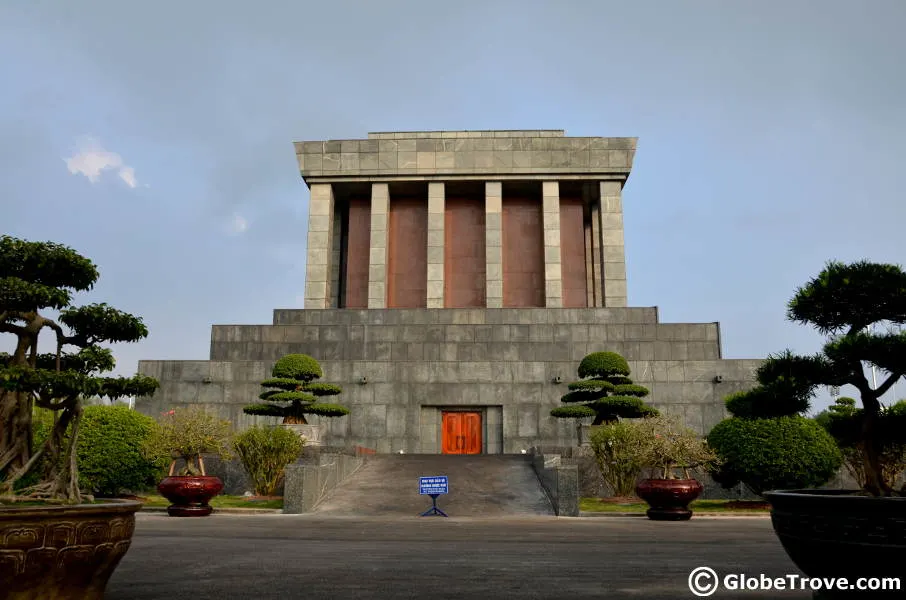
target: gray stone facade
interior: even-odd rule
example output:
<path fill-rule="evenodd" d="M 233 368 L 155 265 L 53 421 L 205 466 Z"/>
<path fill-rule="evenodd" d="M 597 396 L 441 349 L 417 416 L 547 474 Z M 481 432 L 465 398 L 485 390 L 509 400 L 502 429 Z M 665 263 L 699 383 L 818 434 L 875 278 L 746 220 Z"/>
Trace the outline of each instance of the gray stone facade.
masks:
<path fill-rule="evenodd" d="M 441 407 L 476 407 L 484 413 L 484 450 L 490 453 L 518 453 L 533 446 L 569 446 L 578 443 L 575 423 L 548 415 L 575 376 L 579 360 L 591 351 L 608 350 L 622 354 L 630 363 L 635 381 L 650 388 L 649 402 L 666 412 L 681 416 L 689 426 L 703 433 L 726 416 L 722 400 L 730 392 L 749 387 L 759 361 L 721 359 L 718 323 L 681 324 L 659 323 L 656 308 L 543 309 L 453 309 L 275 310 L 273 325 L 213 326 L 210 361 L 140 361 L 139 372 L 161 379 L 161 389 L 152 397 L 138 400 L 137 409 L 153 416 L 173 407 L 200 404 L 244 428 L 256 423 L 271 423 L 273 419 L 242 414 L 243 405 L 255 402 L 262 382 L 279 356 L 297 351 L 320 359 L 326 380 L 345 388 L 338 400 L 351 409 L 350 416 L 321 420 L 327 426 L 326 445 L 361 445 L 382 452 L 439 453 Z"/>
<path fill-rule="evenodd" d="M 532 447 L 575 446 L 578 442 L 576 422 L 551 417 L 583 357 L 594 351 L 615 351 L 628 359 L 636 381 L 652 390 L 648 401 L 703 434 L 726 415 L 723 399 L 728 393 L 750 387 L 759 361 L 722 359 L 718 323 L 660 323 L 656 308 L 627 307 L 622 188 L 631 171 L 636 138 L 565 137 L 562 130 L 374 133 L 364 140 L 336 140 L 295 143 L 301 173 L 311 191 L 304 309 L 276 310 L 271 325 L 213 325 L 209 361 L 139 361 L 139 371 L 162 381 L 155 396 L 138 400 L 136 408 L 152 416 L 174 407 L 200 405 L 232 421 L 238 429 L 276 419 L 243 414 L 243 406 L 257 402 L 261 384 L 280 355 L 306 353 L 321 361 L 326 381 L 340 384 L 344 390 L 338 401 L 351 409 L 349 417 L 311 420 L 326 427 L 322 443 L 331 446 L 363 446 L 380 452 L 441 453 L 441 412 L 468 409 L 481 415 L 481 448 L 484 453 L 519 453 Z M 486 297 L 482 308 L 444 308 L 444 218 L 445 186 L 467 180 L 483 183 Z M 501 205 L 508 181 L 537 184 L 543 220 L 543 308 L 506 308 Z M 388 308 L 388 238 L 393 182 L 424 182 L 427 211 L 426 283 L 423 308 Z M 362 255 L 367 274 L 367 309 L 344 309 L 342 292 L 345 260 L 341 222 L 351 189 L 369 203 L 367 255 Z M 581 197 L 584 235 L 586 308 L 565 308 L 561 246 L 561 193 L 568 188 Z M 582 265 L 582 245 L 573 255 Z"/>

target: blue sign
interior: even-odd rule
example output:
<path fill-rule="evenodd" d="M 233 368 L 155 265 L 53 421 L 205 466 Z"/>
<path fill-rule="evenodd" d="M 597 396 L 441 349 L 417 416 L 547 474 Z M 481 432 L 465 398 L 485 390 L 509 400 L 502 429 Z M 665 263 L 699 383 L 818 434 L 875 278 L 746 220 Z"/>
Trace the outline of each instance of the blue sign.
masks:
<path fill-rule="evenodd" d="M 419 477 L 419 491 L 420 495 L 433 495 L 448 494 L 448 480 L 447 476 L 434 476 L 430 477 Z"/>

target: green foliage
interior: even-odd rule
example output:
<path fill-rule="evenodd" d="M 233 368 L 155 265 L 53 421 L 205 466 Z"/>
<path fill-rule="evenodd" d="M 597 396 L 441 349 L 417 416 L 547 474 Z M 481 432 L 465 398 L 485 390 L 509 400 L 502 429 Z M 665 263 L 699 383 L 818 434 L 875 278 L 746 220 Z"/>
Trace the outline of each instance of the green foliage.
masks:
<path fill-rule="evenodd" d="M 619 421 L 602 425 L 594 430 L 590 437 L 590 445 L 603 480 L 617 497 L 633 496 L 637 480 L 645 465 L 645 459 L 651 440 L 649 434 L 630 421 Z"/>
<path fill-rule="evenodd" d="M 216 454 L 225 459 L 232 458 L 232 424 L 228 421 L 219 419 L 200 408 L 193 407 L 188 409 L 172 410 L 164 413 L 159 421 L 155 425 L 143 449 L 144 455 L 152 459 L 161 455 L 167 455 L 175 459 L 180 458 L 185 460 L 185 467 L 180 471 L 179 475 L 205 475 L 205 469 L 201 454 Z"/>
<path fill-rule="evenodd" d="M 80 426 L 77 452 L 80 482 L 82 488 L 101 496 L 115 496 L 125 491 L 138 491 L 154 485 L 163 473 L 169 459 L 167 454 L 149 457 L 144 454 L 143 449 L 155 426 L 154 419 L 123 406 L 89 406 L 85 408 Z"/>
<path fill-rule="evenodd" d="M 722 463 L 720 469 L 714 473 L 714 479 L 726 488 L 742 483 L 754 493 L 760 495 L 767 491 L 781 489 L 798 489 L 823 485 L 835 475 L 842 463 L 843 457 L 833 438 L 814 420 L 797 415 L 764 419 L 731 418 L 718 423 L 707 436 L 708 445 L 715 450 Z"/>
<path fill-rule="evenodd" d="M 579 419 L 593 417 L 597 415 L 596 411 L 587 406 L 562 406 L 551 409 L 551 415 L 558 418 L 568 418 Z"/>
<path fill-rule="evenodd" d="M 152 394 L 159 384 L 150 377 L 100 377 L 100 373 L 112 371 L 115 364 L 111 351 L 98 344 L 110 342 L 135 342 L 147 336 L 148 331 L 140 318 L 100 303 L 79 307 L 71 306 L 73 293 L 89 291 L 98 279 L 98 271 L 92 262 L 66 246 L 50 242 L 32 242 L 0 235 L 0 332 L 15 337 L 13 354 L 0 354 L 0 495 L 14 489 L 33 498 L 48 498 L 73 502 L 82 501 L 76 467 L 79 443 L 64 445 L 67 428 L 76 426 L 82 417 L 82 398 L 141 396 Z M 32 431 L 30 406 L 56 411 L 57 417 L 51 425 L 53 432 L 37 447 L 28 444 Z M 40 466 L 41 478 L 24 491 L 21 484 L 30 469 L 35 472 Z M 42 353 L 39 344 L 42 335 L 52 341 L 47 347 L 52 353 Z M 34 454 L 65 457 L 50 465 Z M 40 313 L 46 309 L 59 310 L 56 319 Z"/>
<path fill-rule="evenodd" d="M 866 450 L 862 432 L 864 411 L 855 406 L 855 399 L 842 397 L 814 419 L 825 428 L 834 438 L 841 449 L 844 459 L 844 465 L 852 477 L 864 487 L 867 483 L 866 458 Z M 891 406 L 882 408 L 875 426 L 880 444 L 878 451 L 878 456 L 883 482 L 892 488 L 903 485 L 903 477 L 906 470 L 906 401 L 902 400 Z"/>
<path fill-rule="evenodd" d="M 60 312 L 59 321 L 68 326 L 72 331 L 75 337 L 86 340 L 90 344 L 101 342 L 135 342 L 147 337 L 148 331 L 141 318 L 118 310 L 104 303 L 68 308 Z"/>
<path fill-rule="evenodd" d="M 749 390 L 732 393 L 725 400 L 726 407 L 733 416 L 750 419 L 761 418 L 771 418 L 801 414 L 808 410 L 810 405 L 809 397 L 801 394 L 795 396 L 796 392 L 785 389 L 781 386 L 765 386 L 761 385 Z"/>
<path fill-rule="evenodd" d="M 847 264 L 832 261 L 815 277 L 798 289 L 788 305 L 788 319 L 799 323 L 812 325 L 820 332 L 831 336 L 820 353 L 809 356 L 798 356 L 789 351 L 769 357 L 757 371 L 759 385 L 770 390 L 780 389 L 782 393 L 772 393 L 751 402 L 752 406 L 740 410 L 747 415 L 797 414 L 817 387 L 852 385 L 859 391 L 862 407 L 857 426 L 859 442 L 865 453 L 864 490 L 873 495 L 890 495 L 894 493 L 883 472 L 882 457 L 885 448 L 895 441 L 897 432 L 883 426 L 881 398 L 906 372 L 906 332 L 879 334 L 872 331 L 871 326 L 881 323 L 900 325 L 906 324 L 906 274 L 900 266 L 863 261 Z M 882 373 L 881 382 L 875 387 L 867 380 L 864 369 L 869 366 L 876 366 Z M 780 407 L 785 396 L 789 405 L 783 411 Z"/>
<path fill-rule="evenodd" d="M 245 414 L 260 416 L 283 417 L 285 412 L 285 407 L 269 404 L 255 404 L 251 405 L 247 405 L 242 409 Z"/>
<path fill-rule="evenodd" d="M 568 404 L 579 404 L 579 406 L 558 407 L 550 411 L 551 416 L 558 418 L 572 418 L 577 419 L 594 417 L 593 426 L 614 421 L 620 418 L 638 418 L 657 415 L 656 409 L 647 405 L 640 399 L 650 393 L 647 388 L 633 383 L 629 377 L 630 371 L 628 364 L 622 356 L 613 352 L 596 352 L 584 357 L 577 370 L 580 380 L 568 384 L 569 391 L 561 397 L 561 402 Z"/>
<path fill-rule="evenodd" d="M 315 383 L 310 383 L 305 386 L 305 390 L 317 396 L 328 396 L 341 394 L 342 390 L 339 385 L 328 383 L 319 382 Z"/>
<path fill-rule="evenodd" d="M 313 358 L 307 355 L 301 354 L 291 354 L 281 357 L 275 364 L 272 371 L 273 378 L 292 379 L 304 382 L 308 382 L 323 377 L 323 372 L 318 362 Z"/>
<path fill-rule="evenodd" d="M 643 397 L 648 396 L 650 392 L 646 387 L 635 384 L 628 384 L 624 383 L 624 384 L 615 385 L 612 391 L 614 395 L 621 396 L 628 396 Z"/>
<path fill-rule="evenodd" d="M 53 288 L 66 288 L 76 291 L 85 291 L 90 290 L 100 275 L 92 262 L 66 246 L 50 242 L 30 242 L 4 235 L 0 239 L 0 278 L 14 278 Z M 47 307 L 38 302 L 38 306 Z"/>
<path fill-rule="evenodd" d="M 315 396 L 307 392 L 297 391 L 268 390 L 259 394 L 259 399 L 277 402 L 287 402 L 310 403 L 315 402 L 316 400 Z"/>
<path fill-rule="evenodd" d="M 859 261 L 849 264 L 831 260 L 819 274 L 797 290 L 788 307 L 787 315 L 791 321 L 815 326 L 823 335 L 853 329 L 860 331 L 873 323 L 884 321 L 906 323 L 906 275 L 900 266 Z"/>
<path fill-rule="evenodd" d="M 583 379 L 590 377 L 596 377 L 607 378 L 613 376 L 630 376 L 630 369 L 626 360 L 620 354 L 613 352 L 595 352 L 584 357 L 580 363 L 578 370 L 578 376 Z"/>
<path fill-rule="evenodd" d="M 281 427 L 252 427 L 237 436 L 234 442 L 234 448 L 251 480 L 256 494 L 262 496 L 274 496 L 283 480 L 286 465 L 295 462 L 303 452 L 304 440 L 294 432 Z"/>
<path fill-rule="evenodd" d="M 249 405 L 243 409 L 246 414 L 265 416 L 282 417 L 284 423 L 306 423 L 305 415 L 317 415 L 325 417 L 335 417 L 349 414 L 349 410 L 339 405 L 318 402 L 319 398 L 338 395 L 343 391 L 340 387 L 334 384 L 313 381 L 322 376 L 322 369 L 314 358 L 301 354 L 292 354 L 279 358 L 272 370 L 272 377 L 263 381 L 261 385 L 266 388 L 258 397 L 268 402 Z"/>
<path fill-rule="evenodd" d="M 592 391 L 596 392 L 601 391 L 613 391 L 615 386 L 614 384 L 608 381 L 597 379 L 587 379 L 569 383 L 567 387 L 571 390 L 578 391 Z"/>

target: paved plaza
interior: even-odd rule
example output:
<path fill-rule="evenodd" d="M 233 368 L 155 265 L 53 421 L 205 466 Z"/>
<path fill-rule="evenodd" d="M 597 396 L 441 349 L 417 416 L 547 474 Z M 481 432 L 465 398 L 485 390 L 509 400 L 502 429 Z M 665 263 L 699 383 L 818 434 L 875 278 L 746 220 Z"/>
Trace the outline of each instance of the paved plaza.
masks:
<path fill-rule="evenodd" d="M 674 599 L 695 598 L 686 585 L 689 573 L 694 567 L 709 566 L 719 574 L 738 573 L 776 577 L 797 573 L 772 532 L 769 518 L 697 518 L 685 523 L 655 523 L 643 518 L 560 518 L 543 516 L 515 518 L 328 517 L 315 515 L 216 515 L 199 519 L 178 519 L 158 514 L 140 513 L 132 547 L 113 576 L 108 589 L 107 600 L 345 599 L 506 599 Z M 718 590 L 711 599 L 811 598 L 811 592 L 734 592 Z"/>

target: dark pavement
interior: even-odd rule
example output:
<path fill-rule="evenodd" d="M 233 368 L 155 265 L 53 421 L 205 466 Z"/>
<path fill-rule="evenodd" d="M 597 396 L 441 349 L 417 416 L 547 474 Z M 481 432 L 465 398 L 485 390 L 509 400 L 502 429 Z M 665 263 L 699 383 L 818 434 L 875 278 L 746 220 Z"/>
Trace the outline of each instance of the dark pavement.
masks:
<path fill-rule="evenodd" d="M 730 572 L 778 577 L 797 572 L 774 536 L 768 518 L 697 518 L 685 523 L 655 523 L 643 518 L 580 518 L 532 517 L 487 519 L 430 517 L 328 518 L 317 515 L 215 515 L 207 518 L 183 519 L 142 512 L 139 516 L 133 544 L 109 583 L 107 600 L 345 599 L 552 599 L 575 600 L 598 598 L 671 600 L 696 598 L 687 587 L 688 574 L 696 567 L 709 566 L 721 576 Z M 724 599 L 811 598 L 811 592 L 731 592 L 720 589 L 709 598 Z"/>
<path fill-rule="evenodd" d="M 360 516 L 364 517 L 419 514 L 430 507 L 430 498 L 418 494 L 419 476 L 447 475 L 449 482 L 449 493 L 438 498 L 438 508 L 451 515 L 493 517 L 504 516 L 553 515 L 553 509 L 528 459 L 521 455 L 381 455 L 370 457 L 360 470 L 343 482 L 315 509 L 315 513 L 325 516 Z"/>

